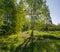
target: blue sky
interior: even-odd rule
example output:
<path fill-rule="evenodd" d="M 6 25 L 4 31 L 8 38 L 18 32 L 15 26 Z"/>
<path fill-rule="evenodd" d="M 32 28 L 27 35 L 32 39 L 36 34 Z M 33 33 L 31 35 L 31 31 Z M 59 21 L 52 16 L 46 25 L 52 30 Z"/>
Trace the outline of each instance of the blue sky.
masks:
<path fill-rule="evenodd" d="M 60 0 L 47 0 L 47 4 L 49 8 L 50 12 L 50 15 L 54 24 L 56 24 L 60 23 Z"/>

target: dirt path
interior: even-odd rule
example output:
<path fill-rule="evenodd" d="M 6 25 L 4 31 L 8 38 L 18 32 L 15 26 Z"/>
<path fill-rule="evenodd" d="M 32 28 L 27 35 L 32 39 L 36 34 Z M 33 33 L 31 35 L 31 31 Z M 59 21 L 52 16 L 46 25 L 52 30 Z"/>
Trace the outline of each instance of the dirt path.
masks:
<path fill-rule="evenodd" d="M 23 32 L 22 34 L 22 38 L 26 39 L 26 38 L 30 37 L 29 33 L 28 35 L 27 32 Z"/>

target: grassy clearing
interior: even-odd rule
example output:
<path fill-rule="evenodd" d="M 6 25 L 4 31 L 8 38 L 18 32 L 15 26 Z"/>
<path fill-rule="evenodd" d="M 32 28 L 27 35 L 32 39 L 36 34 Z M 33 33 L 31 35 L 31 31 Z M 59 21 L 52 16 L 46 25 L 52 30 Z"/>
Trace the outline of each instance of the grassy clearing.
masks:
<path fill-rule="evenodd" d="M 26 43 L 24 47 L 18 47 L 21 49 L 17 49 L 17 52 L 60 52 L 60 40 L 34 40 L 36 41 L 31 42 L 33 41 L 29 41 L 27 44 Z"/>
<path fill-rule="evenodd" d="M 18 52 L 60 52 L 60 40 L 54 39 L 45 39 L 39 40 L 35 40 L 31 41 L 33 40 L 28 41 L 28 38 L 27 40 L 28 42 L 22 45 L 25 45 L 23 46 L 19 46 L 17 47 L 21 49 L 17 49 Z M 55 31 L 54 33 L 54 31 L 50 31 L 46 32 L 47 31 L 43 31 L 37 32 L 39 31 L 34 31 L 34 36 L 40 36 L 47 35 L 51 35 L 56 37 L 60 37 L 59 33 L 60 35 L 60 32 L 59 31 Z M 29 34 L 27 35 L 31 34 L 31 31 L 27 31 L 29 32 L 25 32 Z"/>
<path fill-rule="evenodd" d="M 60 31 L 36 31 L 35 29 L 34 34 L 34 36 L 40 36 L 47 35 L 51 35 L 56 37 L 60 37 Z M 31 30 L 30 30 L 25 33 L 31 34 Z"/>
<path fill-rule="evenodd" d="M 17 46 L 18 46 L 22 43 L 24 39 L 21 37 L 21 33 L 17 33 L 19 34 L 14 34 L 7 36 L 0 36 L 0 52 L 6 52 L 4 51 L 9 52 L 13 52 Z"/>
<path fill-rule="evenodd" d="M 44 40 L 34 40 L 32 41 L 32 40 L 29 40 L 27 39 L 26 41 L 22 38 L 22 33 L 18 33 L 18 34 L 12 34 L 12 35 L 8 35 L 8 36 L 0 36 L 0 52 L 60 52 L 60 40 L 56 40 L 56 39 L 44 39 Z M 59 31 L 47 31 L 47 32 L 46 31 L 41 31 L 39 32 L 39 31 L 34 31 L 34 36 L 38 36 L 39 37 L 39 36 L 43 36 L 43 35 L 51 35 L 56 37 L 60 37 L 60 32 Z M 24 32 L 27 33 L 27 36 L 31 34 L 31 30 L 29 31 Z M 23 44 L 23 46 L 22 47 L 20 47 L 21 44 Z M 18 50 L 17 48 L 19 48 Z M 24 42 L 24 45 L 23 42 Z M 16 50 L 17 49 L 17 51 Z M 25 41 L 25 42 L 24 41 Z"/>

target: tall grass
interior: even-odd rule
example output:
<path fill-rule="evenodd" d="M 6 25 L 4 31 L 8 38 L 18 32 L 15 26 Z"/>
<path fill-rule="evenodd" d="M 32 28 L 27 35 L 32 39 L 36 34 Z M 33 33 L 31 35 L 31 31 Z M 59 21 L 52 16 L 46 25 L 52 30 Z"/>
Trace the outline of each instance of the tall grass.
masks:
<path fill-rule="evenodd" d="M 0 52 L 13 52 L 17 46 L 18 46 L 23 42 L 23 38 L 21 37 L 21 33 L 17 33 L 19 34 L 14 34 L 7 36 L 0 36 L 1 37 L 0 40 Z"/>
<path fill-rule="evenodd" d="M 22 33 L 17 33 L 19 34 L 15 34 L 4 36 L 0 36 L 0 52 L 16 52 L 18 51 L 14 51 L 18 48 L 20 49 L 17 50 L 20 50 L 18 52 L 60 52 L 60 40 L 54 39 L 48 39 L 50 38 L 46 39 L 38 40 L 40 39 L 36 40 L 30 41 L 32 40 L 30 40 L 25 43 L 24 40 L 25 41 L 22 37 L 22 35 L 21 37 Z M 34 36 L 39 36 L 37 37 L 42 36 L 47 35 L 45 36 L 51 35 L 55 37 L 59 37 L 60 39 L 60 32 L 58 31 L 40 31 L 40 32 L 35 30 L 34 32 Z M 31 34 L 31 29 L 30 31 L 26 31 L 26 32 L 28 35 L 27 36 Z M 19 48 L 19 47 L 24 41 L 25 44 L 23 46 Z"/>

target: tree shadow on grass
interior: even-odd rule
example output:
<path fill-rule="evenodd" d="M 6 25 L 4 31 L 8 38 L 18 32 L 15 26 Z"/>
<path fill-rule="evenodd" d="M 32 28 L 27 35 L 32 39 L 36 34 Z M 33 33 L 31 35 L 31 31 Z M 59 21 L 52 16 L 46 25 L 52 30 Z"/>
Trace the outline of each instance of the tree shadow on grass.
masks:
<path fill-rule="evenodd" d="M 35 49 L 36 43 L 35 42 L 37 42 L 38 44 L 40 45 L 41 48 L 43 47 L 44 44 L 45 47 L 47 47 L 47 46 L 45 46 L 45 44 L 48 44 L 48 43 L 43 43 L 42 47 L 41 47 L 41 45 L 40 45 L 44 41 L 44 42 L 49 39 L 53 41 L 53 40 L 60 40 L 60 38 L 57 38 L 57 37 L 51 36 L 50 34 L 49 36 L 45 35 L 41 37 L 41 36 L 38 36 L 37 38 L 32 35 L 29 38 L 25 39 L 25 41 L 20 45 L 16 48 L 15 52 L 34 52 L 34 49 Z M 41 43 L 38 43 L 38 41 Z M 39 47 L 38 45 L 37 47 Z M 35 40 L 36 40 L 36 41 Z M 35 41 L 35 42 L 34 41 Z"/>
<path fill-rule="evenodd" d="M 42 37 L 45 41 L 45 39 L 56 40 L 60 40 L 60 37 L 58 37 L 51 35 L 43 35 Z M 42 39 L 41 38 L 41 37 L 38 36 L 38 38 Z"/>
<path fill-rule="evenodd" d="M 16 48 L 15 52 L 33 52 L 34 47 L 33 44 L 33 36 L 32 34 L 29 38 L 25 39 L 25 41 L 20 45 Z"/>

